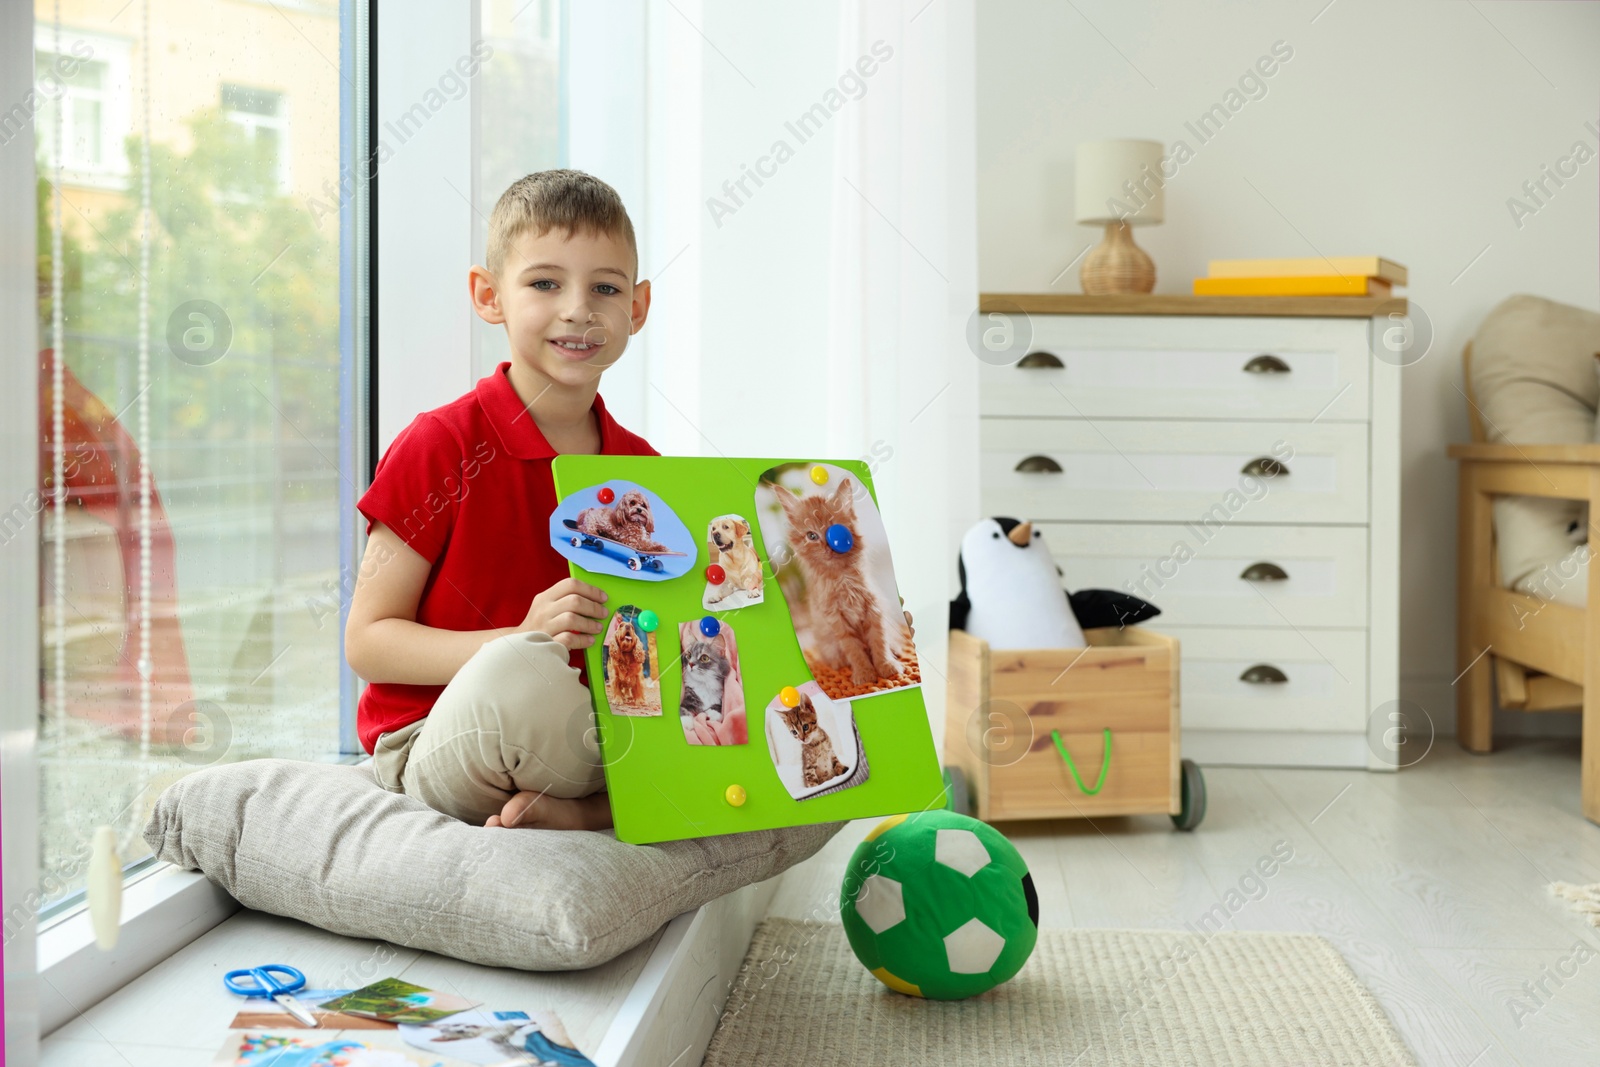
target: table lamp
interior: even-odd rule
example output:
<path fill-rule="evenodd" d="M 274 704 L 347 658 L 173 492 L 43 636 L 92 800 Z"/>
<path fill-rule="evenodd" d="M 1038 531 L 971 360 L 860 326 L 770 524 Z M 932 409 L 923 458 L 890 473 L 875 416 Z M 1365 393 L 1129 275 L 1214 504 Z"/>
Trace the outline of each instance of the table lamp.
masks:
<path fill-rule="evenodd" d="M 1157 224 L 1163 221 L 1164 199 L 1161 166 L 1163 144 L 1147 140 L 1108 140 L 1079 144 L 1076 153 L 1075 213 L 1078 224 L 1105 225 L 1105 238 L 1085 258 L 1080 275 L 1083 293 L 1096 295 L 1152 292 L 1155 281 L 1154 261 L 1132 240 L 1131 226 Z"/>

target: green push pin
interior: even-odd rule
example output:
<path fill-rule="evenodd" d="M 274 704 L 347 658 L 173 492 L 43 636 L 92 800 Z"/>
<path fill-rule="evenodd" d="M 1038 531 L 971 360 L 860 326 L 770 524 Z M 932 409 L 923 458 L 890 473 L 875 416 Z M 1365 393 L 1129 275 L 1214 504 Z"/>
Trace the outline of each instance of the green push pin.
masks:
<path fill-rule="evenodd" d="M 642 610 L 638 616 L 638 625 L 640 629 L 647 633 L 655 632 L 659 625 L 659 618 L 655 612 L 650 610 Z"/>

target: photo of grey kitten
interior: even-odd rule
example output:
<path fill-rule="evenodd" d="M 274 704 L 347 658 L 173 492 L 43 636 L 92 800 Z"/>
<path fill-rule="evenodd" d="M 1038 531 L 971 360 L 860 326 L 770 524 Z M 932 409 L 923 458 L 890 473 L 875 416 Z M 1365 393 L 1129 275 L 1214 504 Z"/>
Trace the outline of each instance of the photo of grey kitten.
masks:
<path fill-rule="evenodd" d="M 712 723 L 721 723 L 723 716 L 722 707 L 727 679 L 732 669 L 726 651 L 726 644 L 722 632 L 708 640 L 699 635 L 690 624 L 685 624 L 683 631 L 683 654 L 682 663 L 683 683 L 679 714 L 688 722 L 703 712 Z"/>

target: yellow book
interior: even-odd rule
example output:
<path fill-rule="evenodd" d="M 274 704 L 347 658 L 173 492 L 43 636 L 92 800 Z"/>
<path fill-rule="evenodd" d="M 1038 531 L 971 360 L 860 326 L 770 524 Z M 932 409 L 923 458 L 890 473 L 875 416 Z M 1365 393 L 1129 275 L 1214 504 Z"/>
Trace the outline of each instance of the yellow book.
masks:
<path fill-rule="evenodd" d="M 1222 277 L 1196 278 L 1193 282 L 1193 294 L 1198 295 L 1340 296 L 1389 295 L 1390 287 L 1387 282 L 1363 276 L 1341 277 L 1334 275 L 1315 275 L 1311 276 L 1255 277 Z"/>
<path fill-rule="evenodd" d="M 1317 275 L 1330 275 L 1346 277 L 1375 277 L 1399 286 L 1408 284 L 1407 268 L 1381 257 L 1366 256 L 1362 257 L 1324 257 L 1235 260 L 1213 260 L 1208 263 L 1208 273 L 1211 278 L 1303 277 Z"/>

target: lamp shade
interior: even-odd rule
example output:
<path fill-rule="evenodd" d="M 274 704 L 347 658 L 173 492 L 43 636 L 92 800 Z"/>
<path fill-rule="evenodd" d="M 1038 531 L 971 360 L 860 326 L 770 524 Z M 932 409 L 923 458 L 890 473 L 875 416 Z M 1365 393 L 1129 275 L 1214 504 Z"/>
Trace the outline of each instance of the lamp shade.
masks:
<path fill-rule="evenodd" d="M 1076 152 L 1075 181 L 1075 213 L 1077 222 L 1084 224 L 1102 224 L 1124 221 L 1132 226 L 1162 223 L 1164 210 L 1164 181 L 1160 166 L 1164 151 L 1161 142 L 1146 140 L 1107 140 L 1078 144 Z"/>

